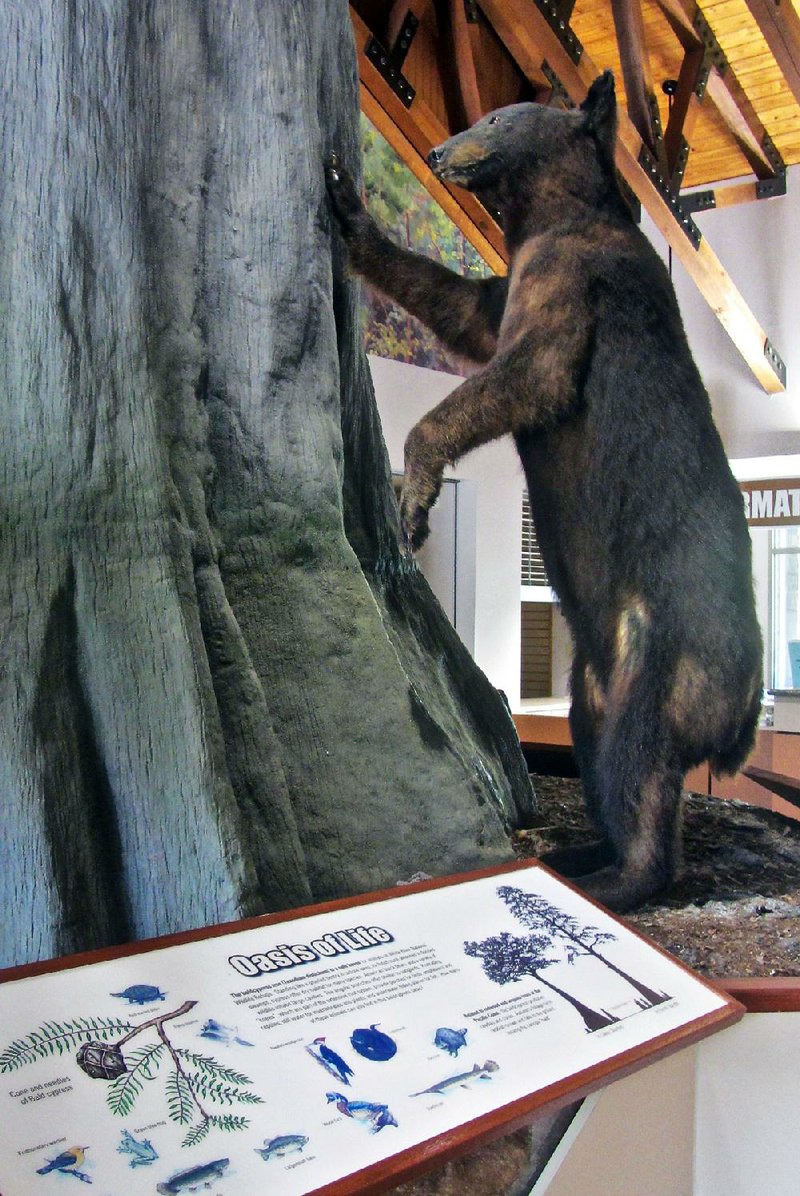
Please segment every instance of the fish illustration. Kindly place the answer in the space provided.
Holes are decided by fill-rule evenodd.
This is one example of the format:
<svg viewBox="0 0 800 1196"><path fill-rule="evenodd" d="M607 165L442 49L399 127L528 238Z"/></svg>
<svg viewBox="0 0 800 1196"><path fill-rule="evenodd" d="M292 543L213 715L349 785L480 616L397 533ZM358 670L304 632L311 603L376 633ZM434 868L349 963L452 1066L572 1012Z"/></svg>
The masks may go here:
<svg viewBox="0 0 800 1196"><path fill-rule="evenodd" d="M466 1087L474 1080L485 1080L491 1078L491 1074L499 1069L499 1065L491 1060L487 1060L482 1066L476 1063L470 1071L451 1076L423 1090L409 1095L416 1096L427 1094L445 1094L456 1087Z"/></svg>
<svg viewBox="0 0 800 1196"><path fill-rule="evenodd" d="M210 1017L203 1026L200 1032L200 1036L227 1045L236 1044L244 1046L253 1046L254 1044L238 1036L238 1027L231 1027L224 1025Z"/></svg>
<svg viewBox="0 0 800 1196"><path fill-rule="evenodd" d="M53 1158L47 1161L43 1167L37 1169L37 1174L42 1175L54 1172L64 1175L71 1175L83 1182L91 1184L92 1180L90 1176L79 1169L84 1162L85 1152L90 1148L86 1146L74 1146L61 1152Z"/></svg>
<svg viewBox="0 0 800 1196"><path fill-rule="evenodd" d="M289 1154L302 1152L309 1140L307 1136L296 1134L279 1136L269 1140L264 1138L264 1148L256 1148L256 1152L266 1161L276 1157L281 1158Z"/></svg>
<svg viewBox="0 0 800 1196"><path fill-rule="evenodd" d="M436 1030L434 1041L434 1045L439 1048L448 1052L451 1056L456 1057L460 1049L466 1045L467 1028L457 1030L446 1027L441 1027Z"/></svg>
<svg viewBox="0 0 800 1196"><path fill-rule="evenodd" d="M136 1140L125 1128L122 1132L121 1142L117 1149L117 1153L129 1154L133 1157L128 1161L131 1168L150 1165L160 1157L149 1140Z"/></svg>
<svg viewBox="0 0 800 1196"><path fill-rule="evenodd" d="M366 1058L375 1061L385 1061L393 1057L397 1051L397 1044L390 1036L377 1029L377 1024L373 1024L368 1028L359 1028L354 1031L350 1040L353 1047L357 1052Z"/></svg>
<svg viewBox="0 0 800 1196"><path fill-rule="evenodd" d="M221 1178L229 1164L229 1158L223 1158L179 1172L165 1182L157 1185L157 1192L163 1196L172 1196L187 1191L196 1191L203 1187L210 1187L209 1181L215 1178Z"/></svg>
<svg viewBox="0 0 800 1196"><path fill-rule="evenodd" d="M110 995L127 999L130 1004L144 1005L160 1000L165 1000L167 994L161 992L159 988L155 986L142 984L128 986L124 991L109 994Z"/></svg>
<svg viewBox="0 0 800 1196"><path fill-rule="evenodd" d="M371 1133L376 1133L386 1126L397 1126L398 1124L387 1105L356 1100L349 1100L345 1095L330 1091L326 1096L328 1103L335 1103L338 1110L342 1114L367 1126Z"/></svg>
<svg viewBox="0 0 800 1196"><path fill-rule="evenodd" d="M348 1085L350 1084L349 1076L354 1074L353 1071L342 1057L326 1044L325 1036L318 1036L306 1048L309 1054L319 1062L325 1069L342 1083Z"/></svg>

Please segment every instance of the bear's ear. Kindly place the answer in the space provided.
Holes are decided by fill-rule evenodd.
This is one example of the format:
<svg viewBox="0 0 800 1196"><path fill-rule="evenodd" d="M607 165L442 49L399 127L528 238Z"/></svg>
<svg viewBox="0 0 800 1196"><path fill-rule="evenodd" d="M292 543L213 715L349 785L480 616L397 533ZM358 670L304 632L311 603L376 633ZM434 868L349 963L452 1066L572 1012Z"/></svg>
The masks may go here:
<svg viewBox="0 0 800 1196"><path fill-rule="evenodd" d="M580 108L584 116L584 129L593 135L609 155L613 157L617 121L614 76L610 70L606 70L592 84Z"/></svg>

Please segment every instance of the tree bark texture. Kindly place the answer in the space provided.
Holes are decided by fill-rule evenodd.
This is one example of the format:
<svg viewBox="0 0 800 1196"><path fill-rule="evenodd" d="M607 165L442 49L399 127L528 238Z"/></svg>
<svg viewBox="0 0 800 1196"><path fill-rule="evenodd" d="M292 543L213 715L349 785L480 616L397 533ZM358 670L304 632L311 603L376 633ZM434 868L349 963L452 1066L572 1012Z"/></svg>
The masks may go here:
<svg viewBox="0 0 800 1196"><path fill-rule="evenodd" d="M323 162L334 148L351 169L358 164L358 89L346 0L30 0L0 5L2 116L0 175L0 363L3 410L0 455L0 798L2 805L0 964L11 964L387 886L418 871L438 873L497 862L508 855L507 828L527 816L533 799L512 725L498 696L468 657L418 572L398 551L394 499L358 325L355 286L346 279L324 187Z"/></svg>

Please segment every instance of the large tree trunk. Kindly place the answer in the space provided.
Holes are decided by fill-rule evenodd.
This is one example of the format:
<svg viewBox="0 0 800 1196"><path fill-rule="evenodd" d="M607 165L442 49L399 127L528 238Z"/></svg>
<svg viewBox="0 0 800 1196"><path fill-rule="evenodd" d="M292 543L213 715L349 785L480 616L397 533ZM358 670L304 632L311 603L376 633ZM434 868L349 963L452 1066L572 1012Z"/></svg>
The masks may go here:
<svg viewBox="0 0 800 1196"><path fill-rule="evenodd" d="M335 148L351 168L357 166L357 79L346 0L28 0L0 5L3 113L0 203L0 358L3 428L0 452L0 626L2 637L0 768L3 820L0 871L0 960L4 965L389 885L419 870L439 874L507 857L507 828L527 813L532 797L510 720L497 694L467 656L416 570L398 551L393 495L356 317L353 284L345 281L325 195L322 161Z"/></svg>

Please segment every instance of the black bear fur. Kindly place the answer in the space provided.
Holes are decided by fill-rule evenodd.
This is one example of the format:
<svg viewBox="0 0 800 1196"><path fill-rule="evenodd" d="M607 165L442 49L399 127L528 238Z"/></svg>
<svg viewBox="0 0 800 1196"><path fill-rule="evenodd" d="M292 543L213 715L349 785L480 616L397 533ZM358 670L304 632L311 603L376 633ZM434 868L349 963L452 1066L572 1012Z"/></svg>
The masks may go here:
<svg viewBox="0 0 800 1196"><path fill-rule="evenodd" d="M574 640L570 722L588 810L601 836L595 847L551 853L545 860L613 909L627 911L671 885L679 856L681 786L686 771L708 759L714 772L737 771L752 746L760 708L762 644L754 608L750 544L741 497L712 418L709 400L691 355L670 278L656 252L635 224L614 176L616 106L612 74L597 78L579 111L565 112L524 103L496 111L431 152L428 162L439 178L474 191L501 221L509 256L509 277L472 281L391 243L368 216L348 174L335 161L327 167L328 190L353 270L429 325L448 347L484 366L421 420L408 436L400 523L411 548L423 543L445 465L493 438L512 433L523 465L541 553Z"/></svg>

